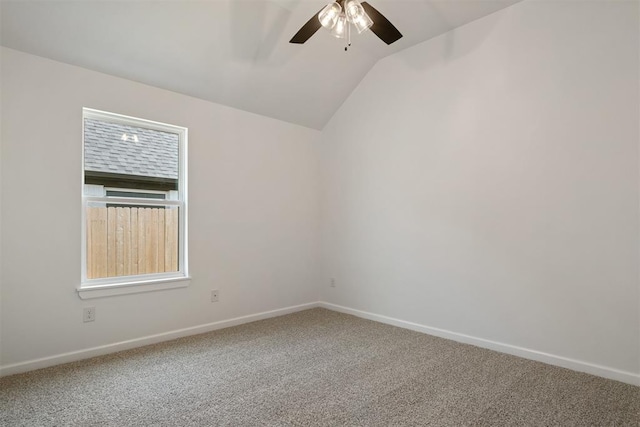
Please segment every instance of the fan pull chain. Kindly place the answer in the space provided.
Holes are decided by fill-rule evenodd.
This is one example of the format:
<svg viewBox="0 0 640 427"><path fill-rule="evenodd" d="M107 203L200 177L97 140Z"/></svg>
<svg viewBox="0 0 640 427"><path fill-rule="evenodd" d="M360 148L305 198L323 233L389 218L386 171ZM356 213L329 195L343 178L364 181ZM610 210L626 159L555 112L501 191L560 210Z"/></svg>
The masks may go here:
<svg viewBox="0 0 640 427"><path fill-rule="evenodd" d="M347 25L347 40L348 44L349 45L345 46L345 53L351 45L351 25L349 22Z"/></svg>

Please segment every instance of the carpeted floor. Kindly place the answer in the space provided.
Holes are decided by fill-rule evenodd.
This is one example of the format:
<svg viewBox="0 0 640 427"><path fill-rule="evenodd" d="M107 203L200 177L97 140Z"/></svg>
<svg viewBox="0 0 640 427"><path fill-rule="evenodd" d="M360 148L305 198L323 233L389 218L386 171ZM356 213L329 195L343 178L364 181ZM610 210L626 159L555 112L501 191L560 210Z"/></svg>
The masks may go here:
<svg viewBox="0 0 640 427"><path fill-rule="evenodd" d="M460 426L464 425L599 426L638 426L640 418L640 388L402 329L322 309L307 311L128 351L0 379L0 424L6 426L285 426L293 425L352 426Z"/></svg>

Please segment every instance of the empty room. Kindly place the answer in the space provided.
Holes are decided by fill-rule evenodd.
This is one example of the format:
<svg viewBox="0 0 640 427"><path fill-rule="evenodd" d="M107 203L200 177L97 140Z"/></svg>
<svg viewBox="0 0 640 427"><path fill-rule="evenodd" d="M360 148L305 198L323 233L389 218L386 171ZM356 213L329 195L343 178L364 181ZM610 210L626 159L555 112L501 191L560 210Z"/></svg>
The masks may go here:
<svg viewBox="0 0 640 427"><path fill-rule="evenodd" d="M0 426L638 426L640 422L640 2L633 0L59 0L0 0Z"/></svg>

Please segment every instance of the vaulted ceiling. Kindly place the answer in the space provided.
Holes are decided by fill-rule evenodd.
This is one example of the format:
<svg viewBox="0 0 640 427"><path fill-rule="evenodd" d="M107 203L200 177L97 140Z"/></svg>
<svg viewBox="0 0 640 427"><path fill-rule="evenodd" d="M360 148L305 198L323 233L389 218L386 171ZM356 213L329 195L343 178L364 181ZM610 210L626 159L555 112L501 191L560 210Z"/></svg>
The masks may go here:
<svg viewBox="0 0 640 427"><path fill-rule="evenodd" d="M405 36L389 47L370 32L352 36L352 47L345 53L344 41L333 38L323 27L304 45L288 44L289 40L303 24L326 4L328 0L113 1L1 1L1 23L0 42L3 46L166 89L320 130L370 69L379 59L513 4L521 0L369 0L370 4L386 16Z"/></svg>

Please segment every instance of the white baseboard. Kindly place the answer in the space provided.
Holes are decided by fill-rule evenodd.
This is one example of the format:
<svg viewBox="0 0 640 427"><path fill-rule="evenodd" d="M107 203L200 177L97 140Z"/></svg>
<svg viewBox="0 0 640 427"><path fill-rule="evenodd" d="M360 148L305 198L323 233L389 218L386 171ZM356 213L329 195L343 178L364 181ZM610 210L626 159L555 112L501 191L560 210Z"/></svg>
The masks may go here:
<svg viewBox="0 0 640 427"><path fill-rule="evenodd" d="M455 341L501 352L569 369L619 381L630 384L640 386L640 374L629 372L551 354L512 345L475 337L450 331L406 321L325 302L320 302L319 306L328 309L387 324Z"/></svg>
<svg viewBox="0 0 640 427"><path fill-rule="evenodd" d="M313 308L320 307L403 328L513 355L565 368L627 383L640 386L640 374L622 371L616 369L538 351L475 337L450 331L346 307L326 302L315 302L239 317L167 332L115 343L7 365L0 366L0 377L85 359L179 338L198 334L292 313Z"/></svg>
<svg viewBox="0 0 640 427"><path fill-rule="evenodd" d="M106 345L85 349L8 365L0 366L0 377L29 371L103 355L161 342L192 335L203 333L234 326L314 308L319 306L318 302L304 304L253 314L196 326L167 332L143 337Z"/></svg>

